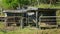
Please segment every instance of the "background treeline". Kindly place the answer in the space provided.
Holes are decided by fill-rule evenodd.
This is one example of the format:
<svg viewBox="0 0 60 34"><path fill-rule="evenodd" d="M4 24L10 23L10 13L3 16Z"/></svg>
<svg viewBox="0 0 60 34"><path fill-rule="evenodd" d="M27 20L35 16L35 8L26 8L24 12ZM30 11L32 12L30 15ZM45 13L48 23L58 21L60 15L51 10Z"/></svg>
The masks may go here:
<svg viewBox="0 0 60 34"><path fill-rule="evenodd" d="M5 9L16 9L17 7L30 6L34 6L42 4L52 4L50 5L60 4L60 0L3 0L1 1L0 2L0 6Z"/></svg>
<svg viewBox="0 0 60 34"><path fill-rule="evenodd" d="M45 3L49 4L52 3L50 4L55 4L60 1L60 0L40 0L41 3Z"/></svg>

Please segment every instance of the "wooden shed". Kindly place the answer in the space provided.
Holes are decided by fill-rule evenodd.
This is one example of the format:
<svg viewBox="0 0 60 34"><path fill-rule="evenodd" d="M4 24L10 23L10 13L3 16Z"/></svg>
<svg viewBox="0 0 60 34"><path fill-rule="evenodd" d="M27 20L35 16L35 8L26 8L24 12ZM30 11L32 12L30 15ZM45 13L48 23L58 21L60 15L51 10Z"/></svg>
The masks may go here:
<svg viewBox="0 0 60 34"><path fill-rule="evenodd" d="M2 12L4 12L6 17L5 21L6 25L10 26L10 24L16 24L18 26L22 25L21 26L21 27L30 25L38 27L38 26L42 24L42 25L46 24L44 25L56 25L56 11L60 9L55 9L43 8L33 8L27 9L29 8L25 9L15 10L6 10Z"/></svg>

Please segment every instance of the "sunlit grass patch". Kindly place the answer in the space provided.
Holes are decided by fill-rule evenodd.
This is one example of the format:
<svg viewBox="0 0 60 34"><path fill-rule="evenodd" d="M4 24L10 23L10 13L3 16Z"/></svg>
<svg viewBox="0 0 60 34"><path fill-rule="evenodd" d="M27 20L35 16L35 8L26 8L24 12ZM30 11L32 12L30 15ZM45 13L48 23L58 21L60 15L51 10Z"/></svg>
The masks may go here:
<svg viewBox="0 0 60 34"><path fill-rule="evenodd" d="M0 31L0 34L60 34L60 29L46 29L46 30L34 29L26 28L22 29L18 28L19 29L11 31L7 31L3 32L5 31Z"/></svg>
<svg viewBox="0 0 60 34"><path fill-rule="evenodd" d="M60 4L42 4L38 5L34 6L34 7L43 8L53 8L60 9Z"/></svg>
<svg viewBox="0 0 60 34"><path fill-rule="evenodd" d="M0 22L0 29L4 28L5 26L3 22Z"/></svg>

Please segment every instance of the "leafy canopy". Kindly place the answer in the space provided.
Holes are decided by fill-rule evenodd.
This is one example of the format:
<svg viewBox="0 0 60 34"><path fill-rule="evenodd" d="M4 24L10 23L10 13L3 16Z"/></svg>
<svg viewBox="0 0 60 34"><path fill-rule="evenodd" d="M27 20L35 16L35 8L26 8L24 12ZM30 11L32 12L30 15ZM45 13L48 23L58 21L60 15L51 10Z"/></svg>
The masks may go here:
<svg viewBox="0 0 60 34"><path fill-rule="evenodd" d="M5 9L17 9L17 7L22 7L26 5L31 6L35 6L39 7L37 5L39 4L39 6L42 4L56 4L60 2L60 0L2 0L1 4L0 2L0 6L1 6Z"/></svg>
<svg viewBox="0 0 60 34"><path fill-rule="evenodd" d="M29 4L29 0L2 0L2 7L5 9L15 9L20 6L22 7L24 5L28 5Z"/></svg>

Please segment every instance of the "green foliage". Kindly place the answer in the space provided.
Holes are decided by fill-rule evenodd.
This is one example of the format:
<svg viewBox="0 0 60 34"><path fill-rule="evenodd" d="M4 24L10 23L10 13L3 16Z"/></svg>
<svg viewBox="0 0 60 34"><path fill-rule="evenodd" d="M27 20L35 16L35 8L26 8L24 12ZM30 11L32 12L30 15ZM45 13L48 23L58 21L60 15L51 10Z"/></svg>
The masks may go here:
<svg viewBox="0 0 60 34"><path fill-rule="evenodd" d="M6 32L0 31L0 34L60 34L60 29L51 29L43 30L39 30L35 29L37 30L26 28L24 29L20 29L12 31L8 31Z"/></svg>
<svg viewBox="0 0 60 34"><path fill-rule="evenodd" d="M9 8L13 9L14 7L14 10L17 6L17 0L2 0L2 5L4 9L11 9Z"/></svg>
<svg viewBox="0 0 60 34"><path fill-rule="evenodd" d="M40 0L40 3L45 3L49 4L49 3L53 4L57 4L55 3L59 1L60 0Z"/></svg>
<svg viewBox="0 0 60 34"><path fill-rule="evenodd" d="M0 22L0 29L4 28L5 27L3 22Z"/></svg>
<svg viewBox="0 0 60 34"><path fill-rule="evenodd" d="M52 5L51 7L57 7L55 5L57 5L58 6L59 5L60 6L60 3L59 4L60 0L2 0L2 2L0 2L0 6L2 6L4 9L17 9L17 7L22 7L27 5L27 6L37 6L38 7L37 5L38 5L39 2L39 8L41 6L41 4L43 4L42 6L45 7L44 4L46 5L47 3L49 7L48 8L50 7L49 4ZM58 4L58 5L57 4ZM54 6L53 5L54 5ZM59 7L58 8L59 8Z"/></svg>
<svg viewBox="0 0 60 34"><path fill-rule="evenodd" d="M29 4L29 0L2 0L2 5L4 9L15 9L20 6L22 7L24 5L28 5Z"/></svg>
<svg viewBox="0 0 60 34"><path fill-rule="evenodd" d="M57 16L59 16L59 17L57 17L57 18L56 21L57 19L57 24L60 25L60 16L60 11L59 9L56 13L56 17Z"/></svg>

